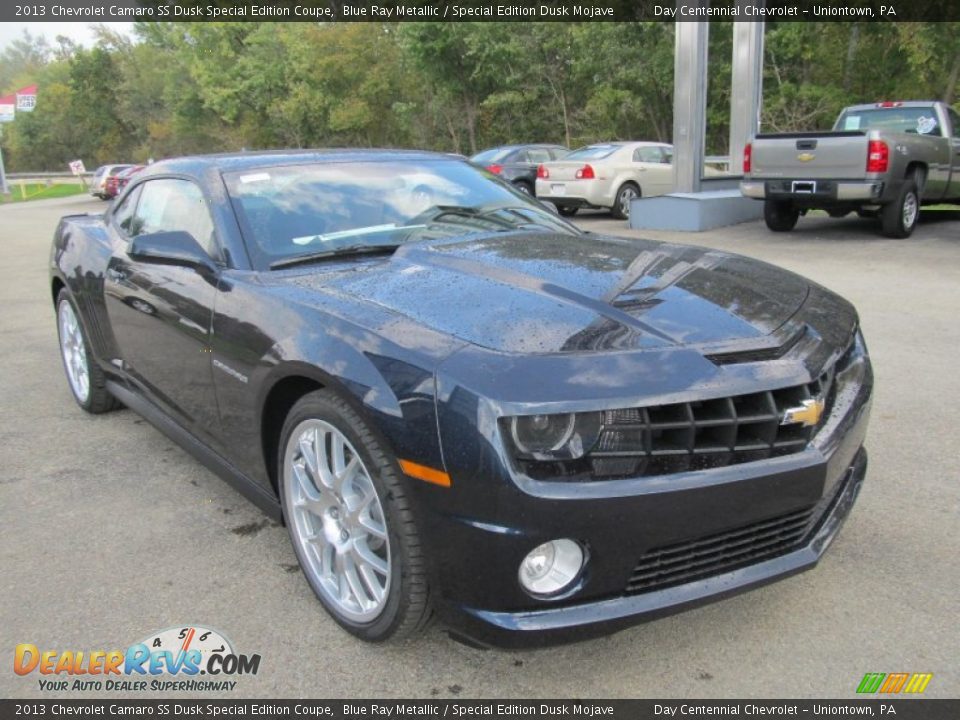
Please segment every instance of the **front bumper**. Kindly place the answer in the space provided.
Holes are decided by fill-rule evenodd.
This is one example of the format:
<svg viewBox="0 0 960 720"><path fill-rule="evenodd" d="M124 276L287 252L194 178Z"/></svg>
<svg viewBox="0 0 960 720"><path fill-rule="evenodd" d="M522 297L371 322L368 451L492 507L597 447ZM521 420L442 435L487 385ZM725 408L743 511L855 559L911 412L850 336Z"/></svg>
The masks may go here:
<svg viewBox="0 0 960 720"><path fill-rule="evenodd" d="M860 202L877 203L883 197L884 183L877 181L853 181L849 182L828 180L804 179L800 180L786 179L784 180L742 181L740 187L742 196L756 199L791 200L804 204L815 205L821 203Z"/></svg>
<svg viewBox="0 0 960 720"><path fill-rule="evenodd" d="M833 541L859 494L867 470L867 453L862 447L851 464L835 484L834 492L825 498L817 509L814 521L801 546L791 552L728 572L650 593L609 598L583 604L512 612L492 611L468 607L445 606L441 614L455 627L454 634L463 633L465 638L482 645L513 648L541 646L583 640L621 630L637 624L684 611L789 577L814 567Z"/></svg>

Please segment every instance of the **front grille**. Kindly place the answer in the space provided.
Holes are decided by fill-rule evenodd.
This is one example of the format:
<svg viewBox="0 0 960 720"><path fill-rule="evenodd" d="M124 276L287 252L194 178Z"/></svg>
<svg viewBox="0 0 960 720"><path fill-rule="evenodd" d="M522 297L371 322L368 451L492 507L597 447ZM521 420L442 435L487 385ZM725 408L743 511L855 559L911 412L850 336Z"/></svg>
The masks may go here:
<svg viewBox="0 0 960 720"><path fill-rule="evenodd" d="M626 594L632 595L682 584L706 577L717 575L779 556L800 547L810 527L815 508L811 507L784 515L725 532L652 550L642 556L627 584Z"/></svg>
<svg viewBox="0 0 960 720"><path fill-rule="evenodd" d="M824 398L826 406L821 422L826 418L832 405L833 373L832 368L809 384L710 400L637 408L603 411L603 426L598 443L589 454L592 476L600 478L659 475L692 470L699 470L755 461L803 451L819 427L797 424L781 425L785 411L813 398Z"/></svg>

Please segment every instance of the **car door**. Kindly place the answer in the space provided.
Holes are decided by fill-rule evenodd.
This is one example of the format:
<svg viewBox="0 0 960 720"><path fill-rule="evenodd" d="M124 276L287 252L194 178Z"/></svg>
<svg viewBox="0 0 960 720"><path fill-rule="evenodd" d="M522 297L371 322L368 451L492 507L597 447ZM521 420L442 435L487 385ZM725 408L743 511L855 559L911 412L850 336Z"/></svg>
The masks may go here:
<svg viewBox="0 0 960 720"><path fill-rule="evenodd" d="M211 374L210 332L218 281L207 272L187 267L134 260L128 254L130 241L137 236L169 231L188 231L215 260L219 260L219 250L211 214L200 188L193 181L177 178L156 178L138 184L119 205L108 223L113 249L106 273L105 286L106 307L124 370L133 381L176 421L196 434L209 438L216 433L217 414Z"/></svg>
<svg viewBox="0 0 960 720"><path fill-rule="evenodd" d="M672 168L661 147L657 146L642 146L635 149L633 155L634 164L643 195L647 197L665 194L670 192L672 183Z"/></svg>

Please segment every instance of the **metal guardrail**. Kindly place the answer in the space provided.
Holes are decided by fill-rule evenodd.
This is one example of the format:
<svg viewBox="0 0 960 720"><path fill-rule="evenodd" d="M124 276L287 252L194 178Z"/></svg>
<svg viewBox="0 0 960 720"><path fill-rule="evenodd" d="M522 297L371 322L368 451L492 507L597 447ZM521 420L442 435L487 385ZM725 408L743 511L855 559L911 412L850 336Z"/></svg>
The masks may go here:
<svg viewBox="0 0 960 720"><path fill-rule="evenodd" d="M25 180L38 179L43 180L48 179L71 178L77 177L92 178L95 173L91 172L82 173L80 177L70 172L24 172L22 173L6 173L7 179L12 181L19 180Z"/></svg>

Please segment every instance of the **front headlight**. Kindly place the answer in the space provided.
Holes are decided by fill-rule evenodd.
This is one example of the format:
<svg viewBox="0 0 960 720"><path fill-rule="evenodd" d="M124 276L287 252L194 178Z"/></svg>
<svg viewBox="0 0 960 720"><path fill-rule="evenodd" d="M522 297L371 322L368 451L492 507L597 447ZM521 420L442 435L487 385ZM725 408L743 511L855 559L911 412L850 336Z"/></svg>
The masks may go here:
<svg viewBox="0 0 960 720"><path fill-rule="evenodd" d="M601 426L601 413L556 414L542 414L512 417L505 420L509 437L519 457L528 459L545 460L560 460L579 459L589 452L597 441Z"/></svg>

